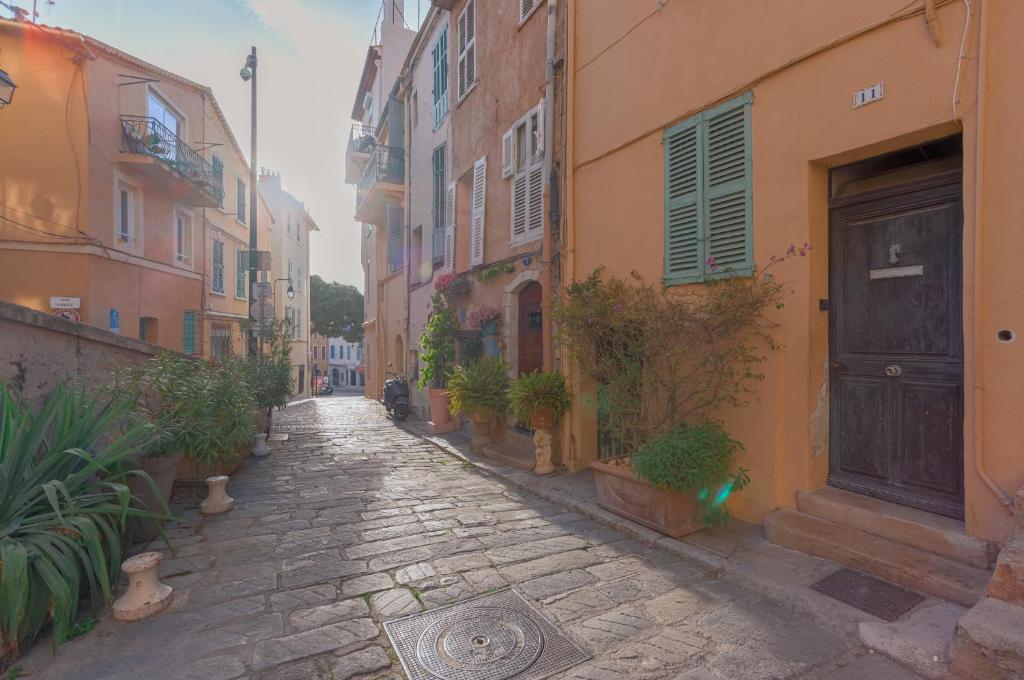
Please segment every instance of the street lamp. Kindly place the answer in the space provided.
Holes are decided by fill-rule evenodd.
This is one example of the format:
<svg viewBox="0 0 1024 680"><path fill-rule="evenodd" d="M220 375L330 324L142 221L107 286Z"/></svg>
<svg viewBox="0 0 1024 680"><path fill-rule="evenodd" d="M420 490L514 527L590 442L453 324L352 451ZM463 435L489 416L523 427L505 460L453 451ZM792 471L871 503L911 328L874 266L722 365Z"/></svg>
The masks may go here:
<svg viewBox="0 0 1024 680"><path fill-rule="evenodd" d="M14 82L6 72L0 69L0 109L11 103L13 99L14 92L17 87Z"/></svg>
<svg viewBox="0 0 1024 680"><path fill-rule="evenodd" d="M292 281L290 277L273 280L276 287L276 282L284 281L288 281L288 286L286 290L286 293L289 300L294 300L295 294L295 290L292 284Z"/></svg>
<svg viewBox="0 0 1024 680"><path fill-rule="evenodd" d="M254 288L257 281L257 259L255 255L258 249L257 211L258 203L257 148L257 67L256 47L253 46L240 73L241 80L251 83L251 144L250 167L250 201L249 242L251 255L249 259L249 281L250 321L253 321ZM249 337L249 345L250 351L254 356L257 352L257 344L254 330L250 330Z"/></svg>

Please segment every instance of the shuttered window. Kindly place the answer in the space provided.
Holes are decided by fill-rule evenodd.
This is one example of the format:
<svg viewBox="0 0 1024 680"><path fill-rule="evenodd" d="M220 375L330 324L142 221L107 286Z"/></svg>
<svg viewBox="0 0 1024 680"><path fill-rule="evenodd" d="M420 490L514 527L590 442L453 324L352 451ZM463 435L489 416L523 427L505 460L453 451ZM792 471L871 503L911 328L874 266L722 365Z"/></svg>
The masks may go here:
<svg viewBox="0 0 1024 680"><path fill-rule="evenodd" d="M403 266L403 248L404 244L403 231L403 210L399 205L387 204L386 209L387 243L387 259L390 272L396 271Z"/></svg>
<svg viewBox="0 0 1024 680"><path fill-rule="evenodd" d="M475 0L469 0L458 18L457 25L458 54L457 93L460 102L472 88L477 79L476 60Z"/></svg>
<svg viewBox="0 0 1024 680"><path fill-rule="evenodd" d="M542 4L543 0L519 0L520 10L520 24L526 21L536 8Z"/></svg>
<svg viewBox="0 0 1024 680"><path fill-rule="evenodd" d="M432 216L433 220L432 241L432 264L434 269L440 268L445 263L445 255L444 251L445 243L446 218L445 145L441 144L433 151L432 160Z"/></svg>
<svg viewBox="0 0 1024 680"><path fill-rule="evenodd" d="M241 178L236 178L236 219L243 223L246 223L246 191L247 187Z"/></svg>
<svg viewBox="0 0 1024 680"><path fill-rule="evenodd" d="M433 84L432 88L433 100L433 127L437 130L448 111L448 73L449 69L448 28L444 27L432 49Z"/></svg>
<svg viewBox="0 0 1024 680"><path fill-rule="evenodd" d="M470 266L476 266L484 263L485 210L486 168L486 156L474 162L471 210L471 227Z"/></svg>
<svg viewBox="0 0 1024 680"><path fill-rule="evenodd" d="M444 269L449 272L454 271L455 241L455 224L456 206L455 202L456 194L456 185L452 183L447 187L445 202L445 231L444 254Z"/></svg>
<svg viewBox="0 0 1024 680"><path fill-rule="evenodd" d="M224 168L223 161L215 155L213 155L211 162L215 188L219 197L219 208L224 209Z"/></svg>
<svg viewBox="0 0 1024 680"><path fill-rule="evenodd" d="M665 283L672 284L751 274L753 270L750 111L753 96L747 94L696 115L666 130L663 140L665 169Z"/></svg>
<svg viewBox="0 0 1024 680"><path fill-rule="evenodd" d="M188 354L192 354L196 353L196 316L194 311L185 311L183 319L183 353Z"/></svg>
<svg viewBox="0 0 1024 680"><path fill-rule="evenodd" d="M235 294L235 298L246 299L246 286L247 264L246 250L239 246L236 246Z"/></svg>
<svg viewBox="0 0 1024 680"><path fill-rule="evenodd" d="M224 293L224 242L215 239L212 244L212 278L211 276L212 291L218 293Z"/></svg>
<svg viewBox="0 0 1024 680"><path fill-rule="evenodd" d="M544 188L543 153L544 136L543 131L543 101L525 115L502 137L502 177L511 177L511 241L513 245L542 237L544 226Z"/></svg>

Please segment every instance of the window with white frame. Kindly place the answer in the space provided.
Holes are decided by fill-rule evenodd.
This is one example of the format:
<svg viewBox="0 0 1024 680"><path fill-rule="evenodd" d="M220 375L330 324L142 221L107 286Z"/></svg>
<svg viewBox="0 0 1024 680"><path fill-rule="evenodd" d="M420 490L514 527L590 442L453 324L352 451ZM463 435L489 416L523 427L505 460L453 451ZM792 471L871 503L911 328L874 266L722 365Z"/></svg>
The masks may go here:
<svg viewBox="0 0 1024 680"><path fill-rule="evenodd" d="M141 224L142 207L141 202L141 190L137 185L130 183L122 178L115 178L114 209L115 241L129 246L134 246L139 236L139 228Z"/></svg>
<svg viewBox="0 0 1024 680"><path fill-rule="evenodd" d="M297 276L296 289L300 292L304 291L304 283L303 266L297 266Z"/></svg>
<svg viewBox="0 0 1024 680"><path fill-rule="evenodd" d="M223 294L225 292L224 273L224 242L216 239L212 241L212 261L211 290L215 293Z"/></svg>
<svg viewBox="0 0 1024 680"><path fill-rule="evenodd" d="M524 23L541 4L542 4L543 0L519 0L520 8L520 24Z"/></svg>
<svg viewBox="0 0 1024 680"><path fill-rule="evenodd" d="M175 258L177 262L187 265L191 265L192 261L192 216L180 209L176 209L174 213L175 241Z"/></svg>
<svg viewBox="0 0 1024 680"><path fill-rule="evenodd" d="M515 245L542 237L544 225L544 174L543 170L544 142L543 126L544 120L544 100L524 115L502 136L502 178L511 178L511 227L510 242Z"/></svg>
<svg viewBox="0 0 1024 680"><path fill-rule="evenodd" d="M469 0L458 18L457 25L458 52L457 93L459 102L471 91L477 80L476 59L475 0Z"/></svg>
<svg viewBox="0 0 1024 680"><path fill-rule="evenodd" d="M286 230L289 235L292 233L292 216L289 212L286 216Z"/></svg>
<svg viewBox="0 0 1024 680"><path fill-rule="evenodd" d="M296 230L295 234L296 238L296 242L301 244L302 240L302 231L303 229L301 220L296 220Z"/></svg>
<svg viewBox="0 0 1024 680"><path fill-rule="evenodd" d="M235 252L235 261L236 265L235 272L235 297L241 299L246 299L246 293L247 265L246 249L236 245Z"/></svg>
<svg viewBox="0 0 1024 680"><path fill-rule="evenodd" d="M448 111L448 73L449 69L448 30L446 25L442 30L432 49L433 85L432 89L433 99L433 127L437 130Z"/></svg>

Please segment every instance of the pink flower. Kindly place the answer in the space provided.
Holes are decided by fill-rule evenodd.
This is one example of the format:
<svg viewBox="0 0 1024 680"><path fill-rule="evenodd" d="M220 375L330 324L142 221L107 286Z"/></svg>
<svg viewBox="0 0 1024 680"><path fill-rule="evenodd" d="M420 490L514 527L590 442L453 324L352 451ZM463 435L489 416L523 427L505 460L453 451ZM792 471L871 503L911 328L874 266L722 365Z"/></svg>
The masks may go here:
<svg viewBox="0 0 1024 680"><path fill-rule="evenodd" d="M709 268L713 271L717 270L718 266L714 256L709 256L706 261Z"/></svg>

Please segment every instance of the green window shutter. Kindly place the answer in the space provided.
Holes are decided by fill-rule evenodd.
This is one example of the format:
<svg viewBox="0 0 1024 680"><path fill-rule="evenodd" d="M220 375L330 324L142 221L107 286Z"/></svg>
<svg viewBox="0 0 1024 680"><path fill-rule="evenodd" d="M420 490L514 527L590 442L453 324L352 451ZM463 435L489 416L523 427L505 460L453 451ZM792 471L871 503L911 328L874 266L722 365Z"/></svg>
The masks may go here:
<svg viewBox="0 0 1024 680"><path fill-rule="evenodd" d="M704 258L704 245L701 232L701 212L703 185L701 158L703 142L699 125L701 118L697 115L670 128L664 133L665 229L665 255L664 274L666 282L673 283L701 280Z"/></svg>
<svg viewBox="0 0 1024 680"><path fill-rule="evenodd" d="M703 262L708 277L747 275L753 272L752 237L751 144L750 117L751 95L748 93L701 114L702 123L701 128L706 167L703 172L705 241L704 258L715 263Z"/></svg>
<svg viewBox="0 0 1024 680"><path fill-rule="evenodd" d="M186 354L194 354L196 350L195 343L195 311L185 311L183 321L183 352Z"/></svg>

